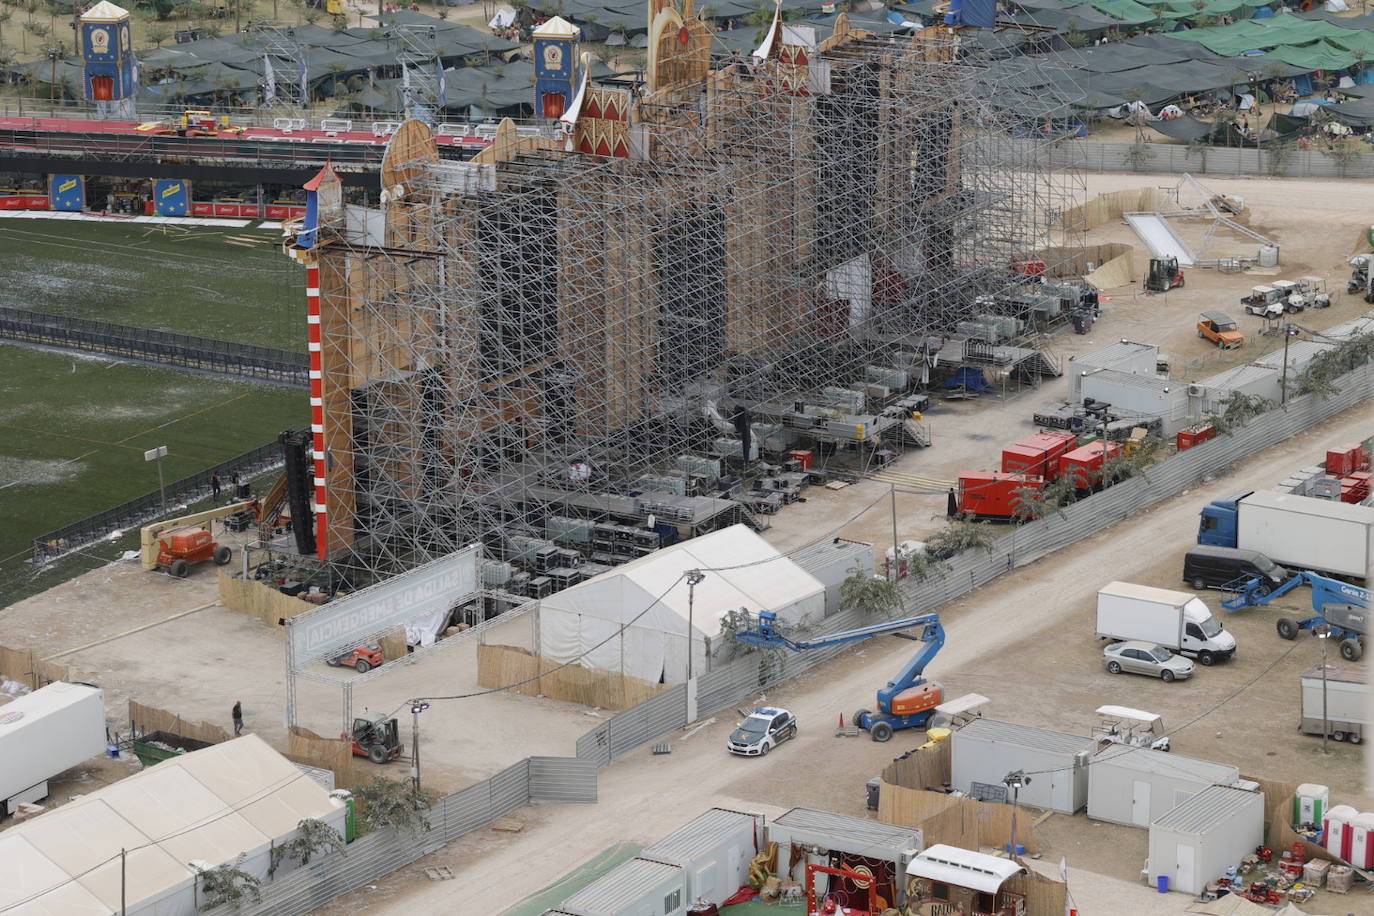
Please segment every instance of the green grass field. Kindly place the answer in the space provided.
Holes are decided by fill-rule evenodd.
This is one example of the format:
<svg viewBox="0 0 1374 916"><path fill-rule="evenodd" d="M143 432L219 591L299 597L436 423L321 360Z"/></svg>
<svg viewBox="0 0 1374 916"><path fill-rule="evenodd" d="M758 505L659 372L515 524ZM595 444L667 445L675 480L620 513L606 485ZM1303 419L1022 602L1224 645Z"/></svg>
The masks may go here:
<svg viewBox="0 0 1374 916"><path fill-rule="evenodd" d="M300 351L306 350L305 270L281 254L275 231L194 227L162 229L154 225L133 223L11 219L0 222L0 305L211 338Z"/></svg>
<svg viewBox="0 0 1374 916"><path fill-rule="evenodd" d="M157 467L144 461L143 451L163 444L169 448L163 471L169 483L272 441L281 430L308 425L308 399L302 390L246 383L180 371L0 344L0 520L0 608L35 589L19 588L33 537L158 489Z"/></svg>

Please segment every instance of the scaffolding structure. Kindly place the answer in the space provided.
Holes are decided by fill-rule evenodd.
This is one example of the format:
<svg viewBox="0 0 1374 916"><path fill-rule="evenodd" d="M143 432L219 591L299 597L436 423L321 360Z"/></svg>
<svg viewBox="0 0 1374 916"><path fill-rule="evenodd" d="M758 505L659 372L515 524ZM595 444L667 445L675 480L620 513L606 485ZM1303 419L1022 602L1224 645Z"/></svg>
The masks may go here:
<svg viewBox="0 0 1374 916"><path fill-rule="evenodd" d="M252 31L256 34L263 49L263 79L260 85L264 107L297 110L307 107L309 102L308 78L304 44L296 37L294 23L266 20L253 24Z"/></svg>
<svg viewBox="0 0 1374 916"><path fill-rule="evenodd" d="M754 58L711 59L709 26L692 16L690 2L655 15L646 85L584 83L556 141L501 128L492 147L468 164L439 160L426 128L411 121L393 139L383 171L385 231L368 239L322 209L313 254L319 273L318 517L321 558L375 577L395 573L479 540L490 557L512 557L511 538L546 536L554 520L611 520L644 528L671 524L695 533L749 518L747 509L729 499L732 476L749 475L749 459L799 449L862 466L877 452L919 443L910 408L942 345L958 324L1025 279L1009 265L1066 243L1055 219L1077 188L1076 171L1043 165L1045 134L1006 103L987 66L959 56L957 30L884 37L849 29L844 16L824 43L777 20Z"/></svg>
<svg viewBox="0 0 1374 916"><path fill-rule="evenodd" d="M406 117L418 119L433 124L446 103L443 66L437 50L437 34L435 28L429 26L400 24L393 28L391 38L396 50L396 62L402 70L403 109Z"/></svg>

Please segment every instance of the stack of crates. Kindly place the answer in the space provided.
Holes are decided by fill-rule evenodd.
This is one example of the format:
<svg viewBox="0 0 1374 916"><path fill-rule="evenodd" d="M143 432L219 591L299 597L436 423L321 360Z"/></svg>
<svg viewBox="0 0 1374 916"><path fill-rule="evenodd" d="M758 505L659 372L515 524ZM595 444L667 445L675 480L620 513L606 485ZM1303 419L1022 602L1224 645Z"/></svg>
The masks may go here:
<svg viewBox="0 0 1374 916"><path fill-rule="evenodd" d="M1370 458L1367 452L1358 444L1348 444L1327 451L1325 467L1327 475L1339 479L1341 491L1340 496L1341 501L1349 503L1360 503L1369 497L1371 490Z"/></svg>

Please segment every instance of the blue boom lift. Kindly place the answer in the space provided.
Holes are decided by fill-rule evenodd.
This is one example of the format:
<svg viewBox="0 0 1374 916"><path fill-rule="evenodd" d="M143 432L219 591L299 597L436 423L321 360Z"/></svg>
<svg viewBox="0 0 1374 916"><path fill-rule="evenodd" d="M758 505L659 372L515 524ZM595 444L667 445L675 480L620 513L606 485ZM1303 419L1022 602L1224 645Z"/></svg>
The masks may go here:
<svg viewBox="0 0 1374 916"><path fill-rule="evenodd" d="M897 676L877 692L877 712L865 708L855 712L852 723L869 731L873 741L886 742L897 729L925 727L943 698L942 685L922 677L925 667L943 647L945 635L937 613L890 621L824 636L811 640L794 640L778 630L774 611L760 611L756 628L738 632L735 639L747 644L767 648L785 648L797 652L860 641L880 635L891 634L921 642L922 646ZM907 636L899 631L920 628L920 635Z"/></svg>
<svg viewBox="0 0 1374 916"><path fill-rule="evenodd" d="M1226 589L1236 591L1235 596L1222 602L1223 607L1233 611L1248 606L1263 606L1304 583L1311 587L1313 615L1300 621L1285 617L1278 620L1275 628L1283 639L1294 639L1300 631L1329 624L1332 637L1339 639L1341 657L1348 661L1358 661L1362 656L1367 617L1370 601L1369 590L1307 571L1301 571L1272 591L1257 577L1247 577L1227 585Z"/></svg>

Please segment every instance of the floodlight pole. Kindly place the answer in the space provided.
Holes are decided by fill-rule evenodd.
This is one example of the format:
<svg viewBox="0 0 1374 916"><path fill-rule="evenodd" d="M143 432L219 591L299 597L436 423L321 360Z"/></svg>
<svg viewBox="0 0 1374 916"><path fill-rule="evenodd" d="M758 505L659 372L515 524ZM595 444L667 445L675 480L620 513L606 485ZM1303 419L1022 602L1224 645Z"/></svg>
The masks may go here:
<svg viewBox="0 0 1374 916"><path fill-rule="evenodd" d="M1013 802L1011 826L1011 840L1009 852L1009 857L1012 861L1020 863L1017 853L1017 813L1019 794L1019 788L1030 783L1032 779L1021 770L1010 772L1002 781L1013 793Z"/></svg>
<svg viewBox="0 0 1374 916"><path fill-rule="evenodd" d="M694 593L696 585L703 581L705 577L704 573L698 569L692 569L685 573L689 589L689 624L687 638L687 650L686 679L689 685L693 678L693 646L694 616Z"/></svg>
<svg viewBox="0 0 1374 916"><path fill-rule="evenodd" d="M162 459L167 453L167 446L160 446L144 452L145 461L155 461L157 466L159 479L159 488L161 512L165 515L166 511L165 489L163 472Z"/></svg>
<svg viewBox="0 0 1374 916"><path fill-rule="evenodd" d="M428 709L430 704L419 699L412 701L411 709L413 718L412 735L412 766L411 771L414 794L419 797L421 791L421 768L419 752L419 714Z"/></svg>
<svg viewBox="0 0 1374 916"><path fill-rule="evenodd" d="M1320 640L1322 647L1322 699L1323 741L1322 752L1324 756L1329 754L1328 686L1327 673L1327 648L1331 633L1331 624L1323 624L1313 629L1315 634Z"/></svg>

